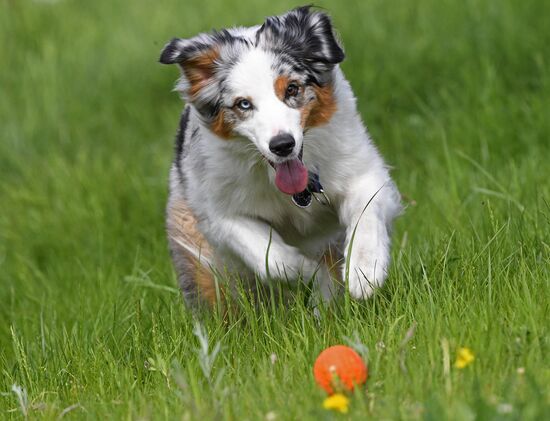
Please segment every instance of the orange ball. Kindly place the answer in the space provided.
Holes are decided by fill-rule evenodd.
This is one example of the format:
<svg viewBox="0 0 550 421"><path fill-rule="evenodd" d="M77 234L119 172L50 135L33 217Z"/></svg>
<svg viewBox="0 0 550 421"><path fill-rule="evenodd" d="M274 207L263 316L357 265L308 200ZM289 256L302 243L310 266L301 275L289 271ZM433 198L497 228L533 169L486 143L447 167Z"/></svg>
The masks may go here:
<svg viewBox="0 0 550 421"><path fill-rule="evenodd" d="M342 345L335 345L322 351L317 358L314 364L313 371L314 377L318 385L324 389L327 393L331 394L343 389L350 391L356 386L365 383L368 375L367 367L362 359L352 348Z"/></svg>

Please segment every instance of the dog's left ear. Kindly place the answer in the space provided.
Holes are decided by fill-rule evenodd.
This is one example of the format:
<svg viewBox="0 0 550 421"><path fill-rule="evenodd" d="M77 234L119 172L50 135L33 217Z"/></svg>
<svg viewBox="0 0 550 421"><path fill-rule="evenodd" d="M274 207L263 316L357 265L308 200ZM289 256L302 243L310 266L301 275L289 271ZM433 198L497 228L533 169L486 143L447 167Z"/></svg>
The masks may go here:
<svg viewBox="0 0 550 421"><path fill-rule="evenodd" d="M319 73L324 73L333 69L335 65L343 61L345 56L342 48L337 41L330 18L327 14L317 11L313 11L309 5L292 10L284 15L268 18L257 33L257 43L290 55L310 69Z"/></svg>

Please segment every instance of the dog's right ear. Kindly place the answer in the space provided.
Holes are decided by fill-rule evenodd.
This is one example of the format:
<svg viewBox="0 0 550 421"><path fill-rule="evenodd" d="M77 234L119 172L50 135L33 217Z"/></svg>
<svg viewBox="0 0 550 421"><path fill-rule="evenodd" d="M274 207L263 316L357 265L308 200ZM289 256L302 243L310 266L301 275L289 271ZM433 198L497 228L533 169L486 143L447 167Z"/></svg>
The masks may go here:
<svg viewBox="0 0 550 421"><path fill-rule="evenodd" d="M215 77L222 70L237 59L240 49L234 47L238 44L246 45L246 41L225 30L205 34L201 34L189 39L173 38L162 50L159 61L164 64L179 64L182 74L175 89L182 94L186 101L192 102L204 116L210 117L216 112L220 97L219 78Z"/></svg>
<svg viewBox="0 0 550 421"><path fill-rule="evenodd" d="M219 33L211 34L202 34L190 39L174 38L166 44L161 53L159 61L163 64L178 64L183 67L202 55L217 50L216 45L222 42L223 40ZM230 41L229 37L225 41Z"/></svg>
<svg viewBox="0 0 550 421"><path fill-rule="evenodd" d="M185 44L185 40L178 38L174 38L165 45L161 53L160 57L159 62L163 64L173 64L183 62Z"/></svg>
<svg viewBox="0 0 550 421"><path fill-rule="evenodd" d="M182 71L182 76L177 88L184 96L190 100L198 99L203 93L207 94L210 89L214 89L213 84L217 68L220 64L220 51L224 42L228 42L229 38L217 33L212 35L200 35L189 40L177 38L172 39L164 48L161 54L159 61L164 64L178 64Z"/></svg>

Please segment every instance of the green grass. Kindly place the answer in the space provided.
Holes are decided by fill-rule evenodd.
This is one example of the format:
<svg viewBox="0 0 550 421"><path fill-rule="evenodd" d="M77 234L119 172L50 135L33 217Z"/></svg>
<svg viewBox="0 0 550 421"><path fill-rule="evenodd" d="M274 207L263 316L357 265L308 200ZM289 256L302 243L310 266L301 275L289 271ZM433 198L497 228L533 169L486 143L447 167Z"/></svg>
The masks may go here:
<svg viewBox="0 0 550 421"><path fill-rule="evenodd" d="M395 225L392 271L386 286L367 302L338 301L317 323L299 290L296 301L287 307L268 303L256 309L243 297L240 316L223 320L214 313L199 317L211 349L221 344L212 365L200 352L194 317L184 309L168 255L163 224L167 174L181 103L170 90L178 72L156 62L161 47L174 35L187 36L216 27L254 23L297 4L264 0L146 2L4 1L0 3L0 323L0 418L56 418L61 414L74 419L264 419L272 412L281 420L347 418L321 409L323 394L314 384L311 372L314 358L325 346L352 341L368 347L369 387L352 398L349 419L541 419L550 417L550 166L550 38L548 1L453 1L449 0L318 2L332 13L345 45L348 59L342 65L359 99L359 107L371 133L390 165L409 206ZM452 366L458 347L469 346L477 356L473 364L461 371ZM22 407L11 387L16 384L29 395Z"/></svg>

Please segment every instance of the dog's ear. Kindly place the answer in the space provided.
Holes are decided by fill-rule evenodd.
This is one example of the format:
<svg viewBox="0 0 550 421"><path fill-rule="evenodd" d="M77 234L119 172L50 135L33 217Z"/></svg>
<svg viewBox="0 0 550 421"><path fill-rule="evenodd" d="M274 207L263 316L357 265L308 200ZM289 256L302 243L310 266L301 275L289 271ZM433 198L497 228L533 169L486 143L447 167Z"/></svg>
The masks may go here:
<svg viewBox="0 0 550 421"><path fill-rule="evenodd" d="M312 10L310 6L304 6L293 10L281 16L272 17L268 18L257 33L257 43L271 49L288 54L293 57L299 62L315 72L324 73L333 69L335 65L343 61L345 54L335 36L331 20L327 14Z"/></svg>
<svg viewBox="0 0 550 421"><path fill-rule="evenodd" d="M231 57L232 49L229 47L239 40L227 31L221 31L208 34L202 34L190 39L173 38L162 50L159 61L164 64L178 64L182 72L182 77L179 82L176 89L182 93L187 100L205 104L213 100L218 94L216 79L217 72Z"/></svg>

